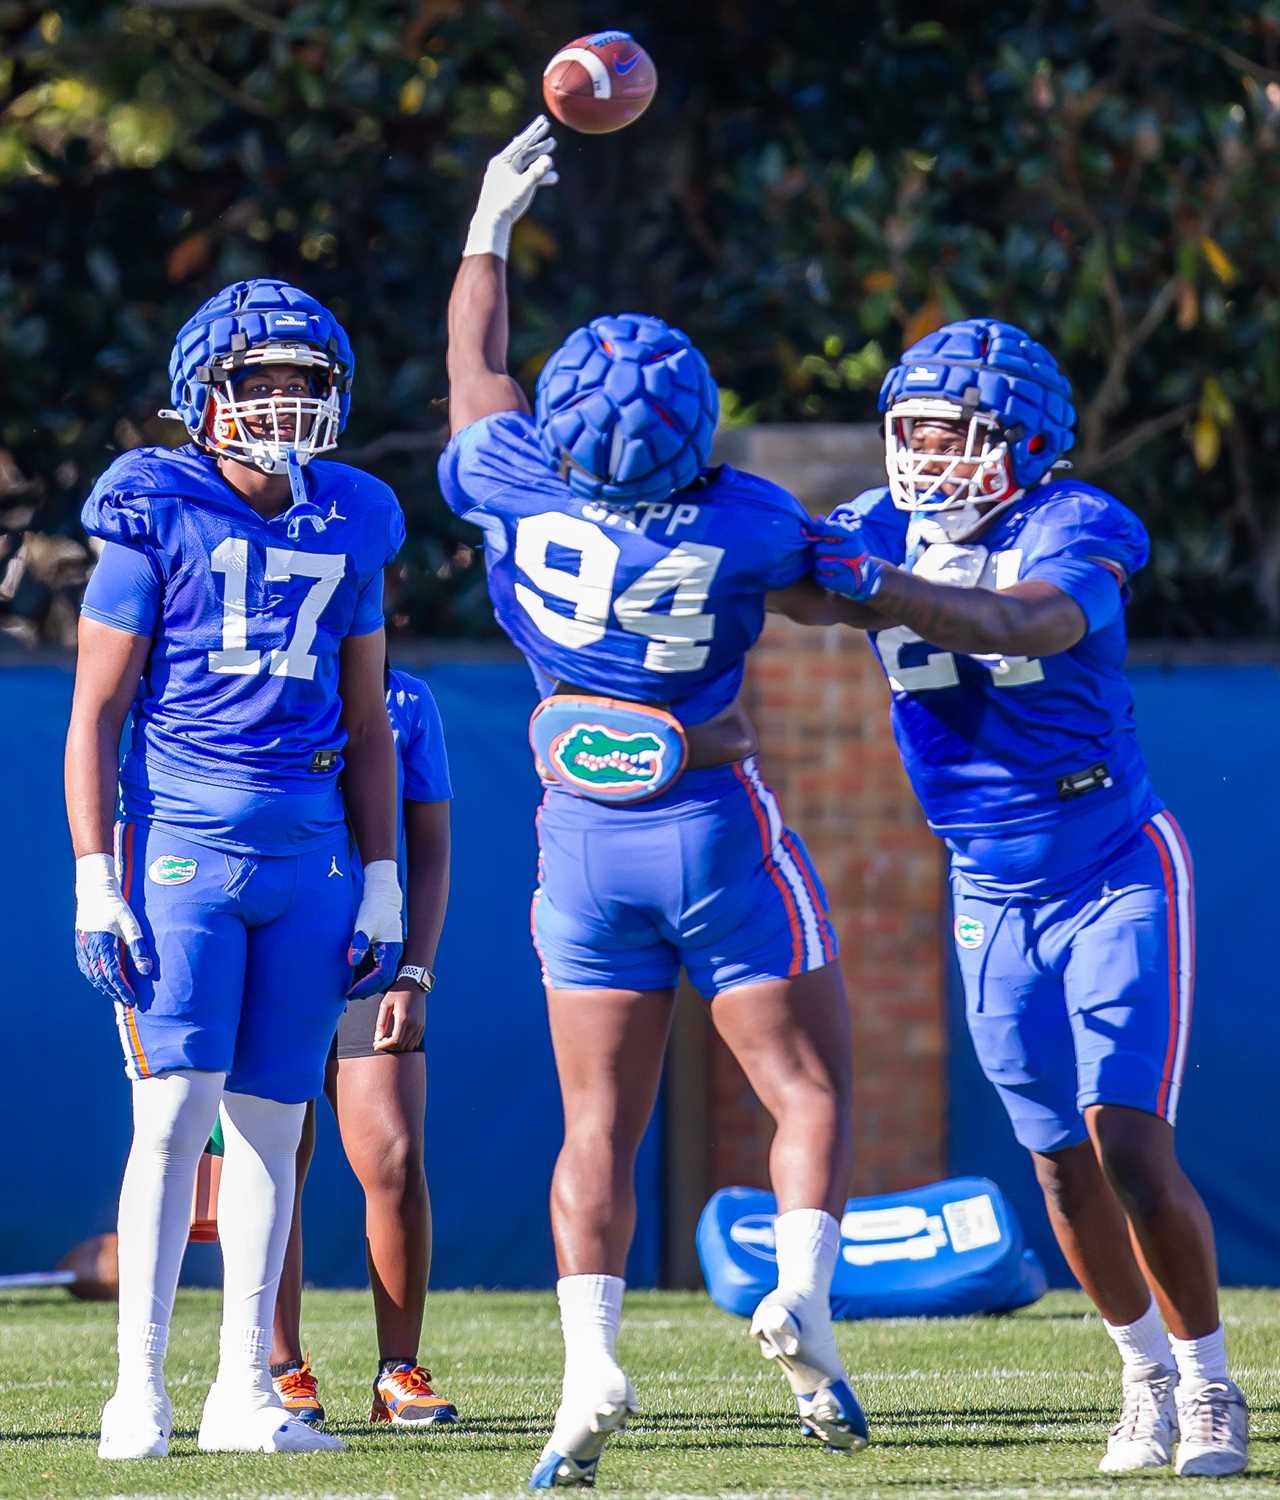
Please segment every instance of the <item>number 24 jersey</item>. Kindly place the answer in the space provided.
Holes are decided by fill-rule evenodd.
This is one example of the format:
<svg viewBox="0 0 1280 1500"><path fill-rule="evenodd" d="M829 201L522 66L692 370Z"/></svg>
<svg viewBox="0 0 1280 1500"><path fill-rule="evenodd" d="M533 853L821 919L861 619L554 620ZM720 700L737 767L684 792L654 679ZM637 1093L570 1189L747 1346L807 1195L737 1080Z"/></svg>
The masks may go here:
<svg viewBox="0 0 1280 1500"><path fill-rule="evenodd" d="M512 410L478 420L455 434L440 460L440 486L451 509L483 528L490 591L497 620L528 660L544 697L557 681L601 695L668 706L685 723L703 722L735 700L742 681L745 654L763 628L765 594L806 577L812 564L806 514L795 497L767 481L725 466L705 471L699 482L661 502L624 509L582 499L546 465L531 417Z"/></svg>

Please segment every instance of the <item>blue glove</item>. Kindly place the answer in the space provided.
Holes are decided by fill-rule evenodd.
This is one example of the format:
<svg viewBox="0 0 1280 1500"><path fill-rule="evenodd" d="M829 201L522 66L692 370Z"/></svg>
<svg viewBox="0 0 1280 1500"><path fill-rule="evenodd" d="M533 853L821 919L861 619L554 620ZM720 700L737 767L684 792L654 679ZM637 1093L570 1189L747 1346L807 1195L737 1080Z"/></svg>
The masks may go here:
<svg viewBox="0 0 1280 1500"><path fill-rule="evenodd" d="M372 861L364 870L364 888L356 919L356 930L349 945L348 960L353 972L352 981L346 993L347 998L361 998L385 992L392 984L398 971L403 950L402 900L396 864L391 860ZM371 957L372 965L364 974L356 974L362 964Z"/></svg>
<svg viewBox="0 0 1280 1500"><path fill-rule="evenodd" d="M810 534L815 546L814 578L823 589L863 603L874 596L882 585L885 564L868 554L859 526L848 527L828 521L811 524Z"/></svg>
<svg viewBox="0 0 1280 1500"><path fill-rule="evenodd" d="M132 1005L136 996L125 974L122 959L126 947L137 971L145 975L151 972L152 962L144 943L141 927L122 895L112 858L104 853L81 856L76 862L76 961L82 975L108 998L126 1005Z"/></svg>

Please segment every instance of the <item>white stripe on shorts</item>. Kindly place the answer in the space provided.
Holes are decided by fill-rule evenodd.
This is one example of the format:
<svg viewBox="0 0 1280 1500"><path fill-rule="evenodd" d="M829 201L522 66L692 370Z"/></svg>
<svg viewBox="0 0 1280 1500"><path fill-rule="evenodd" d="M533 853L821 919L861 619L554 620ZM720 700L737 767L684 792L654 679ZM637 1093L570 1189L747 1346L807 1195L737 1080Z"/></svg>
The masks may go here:
<svg viewBox="0 0 1280 1500"><path fill-rule="evenodd" d="M805 972L825 965L827 961L821 938L821 918L810 895L806 881L795 860L783 841L784 824L775 796L760 778L755 758L751 757L742 764L764 807L768 821L772 855L791 892L800 915L804 949L803 959Z"/></svg>
<svg viewBox="0 0 1280 1500"><path fill-rule="evenodd" d="M1177 1012L1177 1033L1166 1112L1170 1125L1175 1124L1186 1059L1193 1001L1194 963L1194 917L1193 878L1178 830L1167 813L1161 811L1151 821L1169 857L1173 872L1176 907L1176 927L1178 947Z"/></svg>

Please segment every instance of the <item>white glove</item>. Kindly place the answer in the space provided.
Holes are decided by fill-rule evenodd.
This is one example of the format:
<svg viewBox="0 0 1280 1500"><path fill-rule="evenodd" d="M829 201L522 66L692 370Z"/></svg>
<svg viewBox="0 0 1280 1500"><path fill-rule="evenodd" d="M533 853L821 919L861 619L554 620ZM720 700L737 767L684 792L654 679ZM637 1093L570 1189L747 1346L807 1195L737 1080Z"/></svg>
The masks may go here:
<svg viewBox="0 0 1280 1500"><path fill-rule="evenodd" d="M462 256L491 253L505 260L508 254L512 227L528 208L539 186L558 183L551 155L558 143L550 134L550 124L545 115L540 114L488 163Z"/></svg>
<svg viewBox="0 0 1280 1500"><path fill-rule="evenodd" d="M146 950L141 927L122 894L112 857L104 853L94 853L77 858L75 876L76 910L75 918L77 963L84 976L109 998L131 1004L135 995L121 964L121 943L126 947L136 970L145 976L151 972L152 962Z"/></svg>
<svg viewBox="0 0 1280 1500"><path fill-rule="evenodd" d="M353 981L347 991L347 998L359 998L384 992L394 980L403 948L402 897L396 861L385 859L372 862L363 869L363 891L355 922L355 930L348 952L348 961L353 970L358 970L366 955L372 955L373 967L368 973Z"/></svg>

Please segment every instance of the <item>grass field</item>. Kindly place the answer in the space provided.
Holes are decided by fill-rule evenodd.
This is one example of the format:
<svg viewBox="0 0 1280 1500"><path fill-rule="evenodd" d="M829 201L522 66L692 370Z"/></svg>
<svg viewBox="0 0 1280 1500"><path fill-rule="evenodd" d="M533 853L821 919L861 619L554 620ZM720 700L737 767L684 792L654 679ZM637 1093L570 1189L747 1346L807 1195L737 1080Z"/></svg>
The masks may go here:
<svg viewBox="0 0 1280 1500"><path fill-rule="evenodd" d="M1078 1294L1056 1293L1014 1317L984 1320L903 1320L841 1325L840 1344L872 1423L873 1447L858 1456L832 1456L799 1436L783 1380L760 1360L740 1324L694 1294L630 1294L620 1349L644 1408L631 1429L612 1443L601 1462L598 1489L656 1497L854 1495L912 1500L989 1496L1009 1500L1106 1495L1121 1490L1146 1500L1212 1487L1214 1496L1262 1496L1280 1491L1280 1291L1228 1293L1225 1312L1232 1363L1254 1409L1254 1454L1248 1477L1224 1481L1175 1480L1170 1471L1115 1481L1094 1468L1118 1403L1117 1369L1098 1321ZM417 1436L367 1426L371 1361L369 1299L355 1292L308 1293L305 1324L332 1429L350 1440L346 1453L310 1457L200 1456L193 1437L216 1355L217 1294L181 1293L167 1368L176 1411L176 1437L168 1461L101 1464L95 1457L96 1420L111 1385L114 1307L73 1303L61 1293L25 1293L0 1301L0 1497L150 1495L355 1497L513 1496L520 1494L545 1436L558 1391L561 1339L551 1294L438 1293L429 1300L429 1350L438 1385L460 1407L459 1427Z"/></svg>

